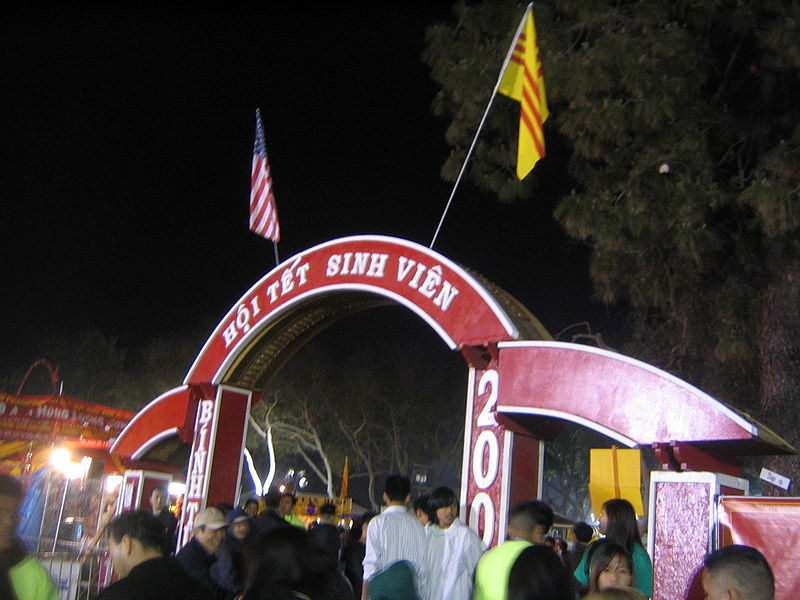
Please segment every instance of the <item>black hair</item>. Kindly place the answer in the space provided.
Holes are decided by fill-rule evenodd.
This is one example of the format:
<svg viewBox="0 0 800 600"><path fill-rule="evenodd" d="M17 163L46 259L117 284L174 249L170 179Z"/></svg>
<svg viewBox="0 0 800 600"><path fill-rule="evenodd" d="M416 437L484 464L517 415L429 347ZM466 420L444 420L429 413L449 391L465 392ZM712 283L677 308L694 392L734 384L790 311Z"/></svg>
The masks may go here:
<svg viewBox="0 0 800 600"><path fill-rule="evenodd" d="M538 500L529 500L515 505L509 512L508 521L521 529L531 532L536 525L542 526L545 533L551 528L554 521L554 513L551 507L545 503Z"/></svg>
<svg viewBox="0 0 800 600"><path fill-rule="evenodd" d="M428 513L433 523L438 525L438 520L436 513L439 509L458 504L458 496L450 488L444 487L439 487L434 490L429 497L428 506Z"/></svg>
<svg viewBox="0 0 800 600"><path fill-rule="evenodd" d="M627 500L621 499L612 499L602 504L608 519L607 531L605 532L606 538L622 546L631 554L635 544L643 546L639 532L634 509L632 505Z"/></svg>
<svg viewBox="0 0 800 600"><path fill-rule="evenodd" d="M160 521L149 511L138 510L124 512L112 519L108 526L109 536L118 544L126 535L139 541L145 549L157 549L164 553L165 536L164 527Z"/></svg>
<svg viewBox="0 0 800 600"><path fill-rule="evenodd" d="M577 540L582 543L588 543L592 538L594 533L592 527L586 523L581 521L577 523L573 526L573 531Z"/></svg>
<svg viewBox="0 0 800 600"><path fill-rule="evenodd" d="M323 556L322 551L312 543L307 532L299 527L278 527L261 535L244 549L245 569L244 597L248 600L292 600L298 598L297 593L319 600L352 600L352 594L345 581L334 568L329 567Z"/></svg>
<svg viewBox="0 0 800 600"><path fill-rule="evenodd" d="M216 504L216 508L218 508L223 514L223 516L227 516L227 514L231 512L234 508L235 507L231 504L226 502L221 502Z"/></svg>
<svg viewBox="0 0 800 600"><path fill-rule="evenodd" d="M360 540L364 528L378 513L371 511L367 511L359 518L354 521L349 533L349 539L356 541Z"/></svg>
<svg viewBox="0 0 800 600"><path fill-rule="evenodd" d="M0 474L0 496L9 496L18 501L22 500L24 496L24 489L20 481L16 478L7 474Z"/></svg>
<svg viewBox="0 0 800 600"><path fill-rule="evenodd" d="M334 504L329 502L327 502L321 506L320 510L320 514L336 515L336 508Z"/></svg>
<svg viewBox="0 0 800 600"><path fill-rule="evenodd" d="M425 494L420 496L414 500L412 506L414 510L421 510L427 513L429 506L429 500L430 496L427 494Z"/></svg>
<svg viewBox="0 0 800 600"><path fill-rule="evenodd" d="M733 581L742 597L754 600L772 600L774 593L774 577L771 567L763 555L755 548L743 545L730 545L719 549L707 555L704 561L704 566L712 575L722 573Z"/></svg>
<svg viewBox="0 0 800 600"><path fill-rule="evenodd" d="M606 570L615 556L620 556L625 562L631 574L633 584L633 566L632 555L628 552L626 548L607 539L603 539L596 542L587 549L586 567L588 583L590 591L598 590L598 580L601 573Z"/></svg>
<svg viewBox="0 0 800 600"><path fill-rule="evenodd" d="M265 507L271 509L276 509L280 502L281 497L281 493L274 489L272 489L263 495L263 499Z"/></svg>
<svg viewBox="0 0 800 600"><path fill-rule="evenodd" d="M549 547L542 545L533 545L524 549L516 559L510 571L508 582L507 600L572 600L575 596L571 586L570 575L564 567L558 556Z"/></svg>
<svg viewBox="0 0 800 600"><path fill-rule="evenodd" d="M431 515L430 507L429 505L430 497L428 494L424 494L415 499L412 505L414 511L422 511L427 517L430 522L434 522L434 516Z"/></svg>
<svg viewBox="0 0 800 600"><path fill-rule="evenodd" d="M404 501L410 492L410 480L406 477L399 475L391 475L385 480L384 491L391 501L400 502Z"/></svg>

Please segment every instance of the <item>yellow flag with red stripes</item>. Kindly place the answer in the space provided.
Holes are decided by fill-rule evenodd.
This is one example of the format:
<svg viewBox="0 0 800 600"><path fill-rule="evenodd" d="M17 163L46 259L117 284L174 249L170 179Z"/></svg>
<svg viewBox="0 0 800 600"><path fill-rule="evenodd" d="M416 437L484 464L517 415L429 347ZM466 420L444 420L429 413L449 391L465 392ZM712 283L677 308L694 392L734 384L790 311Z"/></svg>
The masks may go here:
<svg viewBox="0 0 800 600"><path fill-rule="evenodd" d="M532 9L529 5L524 26L517 39L513 53L507 65L498 89L501 93L520 102L520 114L517 168L517 177L521 180L531 171L538 160L545 156L545 148L543 130L543 124L549 114L545 94L545 89Z"/></svg>

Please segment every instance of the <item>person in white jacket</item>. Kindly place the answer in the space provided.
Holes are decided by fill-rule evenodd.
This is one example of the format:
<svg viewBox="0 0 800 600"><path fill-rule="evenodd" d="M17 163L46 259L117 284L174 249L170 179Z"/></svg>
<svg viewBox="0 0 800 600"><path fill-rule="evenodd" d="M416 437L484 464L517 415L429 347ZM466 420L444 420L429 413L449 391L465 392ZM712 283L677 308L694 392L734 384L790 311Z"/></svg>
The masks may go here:
<svg viewBox="0 0 800 600"><path fill-rule="evenodd" d="M479 536L458 518L459 512L458 498L453 491L445 487L441 487L432 492L429 499L429 511L434 523L429 528L429 552L431 564L430 589L430 600L469 600L472 594L474 575L478 563L486 548Z"/></svg>

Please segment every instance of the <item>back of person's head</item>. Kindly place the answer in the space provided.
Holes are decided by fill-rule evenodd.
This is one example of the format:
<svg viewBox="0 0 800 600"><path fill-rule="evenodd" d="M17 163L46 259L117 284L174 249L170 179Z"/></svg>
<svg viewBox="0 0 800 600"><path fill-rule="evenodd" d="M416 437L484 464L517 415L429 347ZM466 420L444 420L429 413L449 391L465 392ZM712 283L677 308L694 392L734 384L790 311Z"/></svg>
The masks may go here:
<svg viewBox="0 0 800 600"><path fill-rule="evenodd" d="M244 597L248 600L294 600L297 596L292 592L298 592L315 600L344 600L351 595L336 572L328 567L319 548L312 544L306 531L298 527L278 527L260 536L244 549L245 569L245 588Z"/></svg>
<svg viewBox="0 0 800 600"><path fill-rule="evenodd" d="M108 526L109 537L116 543L120 543L123 537L127 536L138 541L145 550L157 550L163 553L165 541L164 525L149 511L138 510L124 512L112 519Z"/></svg>
<svg viewBox="0 0 800 600"><path fill-rule="evenodd" d="M427 494L423 494L417 498L413 501L412 506L415 511L420 510L426 513L430 512L429 511L429 500L430 496Z"/></svg>
<svg viewBox="0 0 800 600"><path fill-rule="evenodd" d="M268 509L277 509L280 503L281 497L281 493L274 489L270 489L267 493L263 495L264 506Z"/></svg>
<svg viewBox="0 0 800 600"><path fill-rule="evenodd" d="M711 553L705 558L704 565L708 577L712 577L716 584L726 589L736 590L743 600L772 600L774 596L774 576L771 568L765 558L757 549L743 545L731 545L719 549Z"/></svg>
<svg viewBox="0 0 800 600"><path fill-rule="evenodd" d="M371 511L367 511L359 518L354 521L349 533L349 539L352 541L357 541L361 538L364 528L368 526L369 523L378 513Z"/></svg>
<svg viewBox="0 0 800 600"><path fill-rule="evenodd" d="M409 496L411 487L410 484L410 480L406 477L399 475L391 475L385 480L384 492L388 497L390 501L397 502L403 502Z"/></svg>
<svg viewBox="0 0 800 600"><path fill-rule="evenodd" d="M635 511L631 503L623 499L613 499L604 503L603 510L605 510L608 520L608 524L605 534L607 538L623 546L632 553L634 544L642 545L641 539L638 528Z"/></svg>
<svg viewBox="0 0 800 600"><path fill-rule="evenodd" d="M515 561L509 574L507 600L572 600L574 595L569 574L556 554L548 547L541 545L533 545L524 549Z"/></svg>
<svg viewBox="0 0 800 600"><path fill-rule="evenodd" d="M234 508L235 507L231 504L226 502L221 502L216 504L216 508L220 510L223 514L225 516L227 516Z"/></svg>
<svg viewBox="0 0 800 600"><path fill-rule="evenodd" d="M362 528L368 525L371 520L379 514L373 511L366 511L362 516L360 520L360 525Z"/></svg>
<svg viewBox="0 0 800 600"><path fill-rule="evenodd" d="M581 521L576 523L573 527L573 531L577 540L582 543L586 544L590 542L592 538L594 533L592 527L586 523Z"/></svg>
<svg viewBox="0 0 800 600"><path fill-rule="evenodd" d="M320 515L336 515L336 508L334 504L329 502L327 502L321 506L320 511Z"/></svg>
<svg viewBox="0 0 800 600"><path fill-rule="evenodd" d="M583 597L583 600L648 600L641 592L634 588L628 587L624 588L611 588L604 591L594 591Z"/></svg>
<svg viewBox="0 0 800 600"><path fill-rule="evenodd" d="M516 505L509 511L508 522L512 535L532 541L535 529L539 529L542 536L551 528L554 521L554 513L551 507L545 503L538 500L529 500Z"/></svg>
<svg viewBox="0 0 800 600"><path fill-rule="evenodd" d="M284 527L274 529L260 536L244 549L245 569L245 596L250 600L267 597L267 590L276 599L289 598L304 577L306 569L305 561L318 552L309 544L307 532L297 527Z"/></svg>
<svg viewBox="0 0 800 600"><path fill-rule="evenodd" d="M19 502L21 502L24 496L24 489L20 481L13 476L6 474L0 474L0 496L10 497Z"/></svg>
<svg viewBox="0 0 800 600"><path fill-rule="evenodd" d="M592 544L587 550L586 566L588 570L589 590L594 591L600 589L599 579L601 574L609 569L616 564L626 567L631 576L631 581L633 576L632 561L632 557L626 548L607 539L603 539Z"/></svg>

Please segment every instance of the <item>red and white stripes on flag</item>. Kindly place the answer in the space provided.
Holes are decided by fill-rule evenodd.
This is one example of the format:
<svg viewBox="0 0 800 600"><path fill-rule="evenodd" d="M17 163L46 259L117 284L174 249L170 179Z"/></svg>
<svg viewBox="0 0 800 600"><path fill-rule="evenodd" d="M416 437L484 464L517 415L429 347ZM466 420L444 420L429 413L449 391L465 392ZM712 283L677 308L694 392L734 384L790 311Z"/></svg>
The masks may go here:
<svg viewBox="0 0 800 600"><path fill-rule="evenodd" d="M280 241L280 230L275 200L272 187L270 168L266 152L263 127L260 110L256 110L256 132L251 173L250 220L250 230L276 243Z"/></svg>

